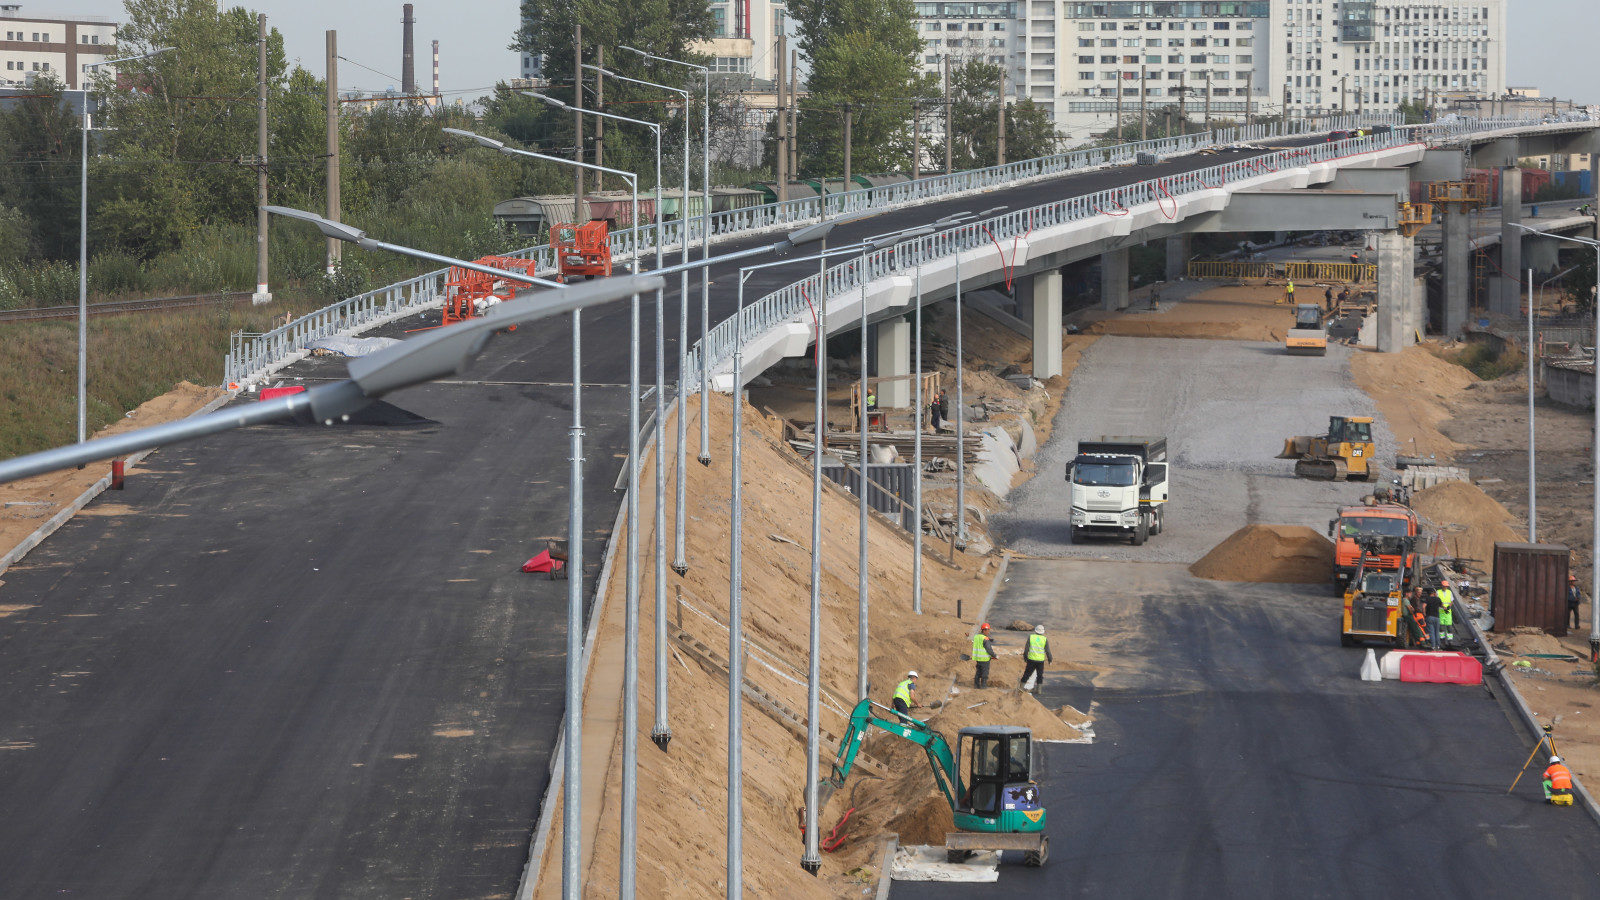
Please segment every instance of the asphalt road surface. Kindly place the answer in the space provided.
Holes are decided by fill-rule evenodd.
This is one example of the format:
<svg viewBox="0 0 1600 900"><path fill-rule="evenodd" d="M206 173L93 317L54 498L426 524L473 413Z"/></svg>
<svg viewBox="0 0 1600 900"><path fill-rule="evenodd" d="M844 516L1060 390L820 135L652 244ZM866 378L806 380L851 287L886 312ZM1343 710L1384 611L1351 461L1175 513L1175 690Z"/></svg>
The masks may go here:
<svg viewBox="0 0 1600 900"><path fill-rule="evenodd" d="M569 324L561 319L496 339L469 375L397 393L375 423L322 428L262 427L160 451L117 493L108 493L5 575L4 603L22 608L0 619L0 841L0 897L474 897L509 893L518 882L562 711L565 584L518 573L519 563L566 530ZM627 312L625 303L584 314L587 556L591 583L621 497L611 491L626 446ZM835 242L924 223L959 210L1029 205L1251 155L1244 151L1096 172L886 214L839 228ZM714 271L713 320L731 313L737 276L727 268ZM752 299L811 270L810 265L768 270L747 286ZM313 359L282 373L285 380L338 377L339 364ZM416 318L373 333L397 336L428 323ZM771 241L768 237L718 246L720 252ZM667 309L668 333L676 335L676 300Z"/></svg>
<svg viewBox="0 0 1600 900"><path fill-rule="evenodd" d="M1038 778L1048 812L1049 858L1045 868L1028 869L1008 853L997 883L952 885L894 882L896 898L1047 897L1600 897L1600 830L1582 810L1545 806L1534 770L1506 795L1532 745L1485 687L1360 682L1361 650L1339 647L1334 601L1320 587L1229 584L1192 579L1181 565L1068 560L1017 560L989 618L1045 623L1060 660L1069 644L1101 670L1096 673L1047 672L1042 700L1094 710L1093 744L1044 744Z"/></svg>
<svg viewBox="0 0 1600 900"><path fill-rule="evenodd" d="M1288 436L1326 433L1329 415L1377 415L1373 402L1355 386L1348 372L1349 348L1332 344L1326 357L1287 356L1279 344L1216 340L1189 340L1102 336L1089 347L1073 374L1053 436L1038 456L1037 475L1012 494L1004 512L995 516L1006 545L1024 554L1192 563L1241 526L1253 523L1304 525L1322 532L1338 504L1358 502L1375 484L1319 482L1294 477L1292 461L1275 459ZM1138 548L1110 538L1091 536L1074 546L1069 535L1070 489L1064 475L1079 440L1104 435L1165 435L1172 464L1172 487L1163 531ZM1379 459L1394 462L1395 442L1381 420L1375 428Z"/></svg>

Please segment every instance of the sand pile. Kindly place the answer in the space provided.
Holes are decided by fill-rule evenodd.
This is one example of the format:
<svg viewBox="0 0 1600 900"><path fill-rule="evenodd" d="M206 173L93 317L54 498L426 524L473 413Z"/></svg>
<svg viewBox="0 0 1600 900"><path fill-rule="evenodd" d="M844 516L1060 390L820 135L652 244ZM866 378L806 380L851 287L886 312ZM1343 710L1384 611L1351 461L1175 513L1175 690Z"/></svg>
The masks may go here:
<svg viewBox="0 0 1600 900"><path fill-rule="evenodd" d="M1292 307L1277 303L1283 296L1283 287L1255 285L1228 285L1207 289L1160 313L1154 314L1088 313L1086 333L1146 337L1165 337L1282 342L1292 322Z"/></svg>
<svg viewBox="0 0 1600 900"><path fill-rule="evenodd" d="M1030 694L1014 690L1007 684L999 688L992 687L980 690L964 688L947 703L929 722L953 744L960 729L965 727L1003 725L1025 726L1031 729L1035 740L1073 740L1081 735L1066 724L1061 716L1042 705ZM1065 706L1075 724L1082 724L1088 717Z"/></svg>
<svg viewBox="0 0 1600 900"><path fill-rule="evenodd" d="M1196 577L1213 580L1239 582L1318 583L1327 581L1334 561L1334 545L1322 535L1305 526L1250 525L1236 531L1188 569Z"/></svg>
<svg viewBox="0 0 1600 900"><path fill-rule="evenodd" d="M1492 571L1494 544L1499 541L1524 541L1526 536L1513 528L1515 520L1505 508L1475 485L1462 482L1450 482L1413 494L1412 507L1438 531L1443 554L1473 560L1486 571Z"/></svg>
<svg viewBox="0 0 1600 900"><path fill-rule="evenodd" d="M1452 402L1461 392L1481 383L1477 376L1465 368L1441 357L1427 347L1413 346L1398 354L1360 353L1351 356L1351 372L1358 386L1373 398L1399 441L1402 453L1409 455L1434 456L1446 461L1461 446L1441 433L1440 425L1453 416Z"/></svg>

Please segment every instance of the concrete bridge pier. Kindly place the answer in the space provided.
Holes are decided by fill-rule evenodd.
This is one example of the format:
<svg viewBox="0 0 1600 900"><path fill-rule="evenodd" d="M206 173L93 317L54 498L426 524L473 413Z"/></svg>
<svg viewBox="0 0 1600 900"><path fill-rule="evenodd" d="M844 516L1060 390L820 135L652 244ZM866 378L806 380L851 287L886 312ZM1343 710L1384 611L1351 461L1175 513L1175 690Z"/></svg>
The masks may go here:
<svg viewBox="0 0 1600 900"><path fill-rule="evenodd" d="M1127 248L1102 253L1100 259L1101 265L1102 311L1121 311L1129 306L1129 272L1130 254Z"/></svg>
<svg viewBox="0 0 1600 900"><path fill-rule="evenodd" d="M1470 266L1469 217L1459 204L1443 204L1442 236L1443 246L1443 312L1442 333L1447 339L1458 337L1467 323L1470 312L1472 286Z"/></svg>
<svg viewBox="0 0 1600 900"><path fill-rule="evenodd" d="M1165 281L1172 282L1179 280L1186 274L1187 262L1191 254L1192 235L1187 232L1167 236L1165 247Z"/></svg>
<svg viewBox="0 0 1600 900"><path fill-rule="evenodd" d="M902 316L876 323L876 371L878 378L911 375L912 343L912 325ZM910 407L913 393L913 385L908 377L893 381L883 381L876 385L878 407L899 409Z"/></svg>
<svg viewBox="0 0 1600 900"><path fill-rule="evenodd" d="M1392 230L1376 233L1378 278L1377 341L1379 351L1387 353L1399 352L1413 342L1412 329L1417 320L1415 307L1418 302L1414 274L1414 239Z"/></svg>
<svg viewBox="0 0 1600 900"><path fill-rule="evenodd" d="M1031 276L1032 313L1031 317L1032 335L1032 376L1042 380L1061 375L1063 371L1062 362L1062 310L1063 302L1062 291L1063 279L1060 269L1054 268Z"/></svg>
<svg viewBox="0 0 1600 900"><path fill-rule="evenodd" d="M1523 274L1522 251L1523 232L1517 227L1522 221L1521 169L1513 166L1500 169L1500 196L1502 229L1500 259L1501 270L1496 281L1498 288L1491 303L1491 312L1498 315L1519 316L1521 311Z"/></svg>

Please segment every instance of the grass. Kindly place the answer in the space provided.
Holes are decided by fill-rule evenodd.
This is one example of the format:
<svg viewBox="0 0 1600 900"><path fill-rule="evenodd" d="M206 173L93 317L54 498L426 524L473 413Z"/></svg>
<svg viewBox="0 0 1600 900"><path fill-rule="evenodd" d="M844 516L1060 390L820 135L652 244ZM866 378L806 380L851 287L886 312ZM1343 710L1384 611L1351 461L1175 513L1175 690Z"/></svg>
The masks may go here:
<svg viewBox="0 0 1600 900"><path fill-rule="evenodd" d="M1472 343L1459 352L1442 354L1444 358L1466 368L1483 380L1490 381L1521 371L1526 367L1526 361L1520 352L1510 349L1498 352L1486 343Z"/></svg>
<svg viewBox="0 0 1600 900"><path fill-rule="evenodd" d="M198 309L90 319L88 330L89 364L87 399L88 430L90 434L122 417L125 412L168 391L181 379L203 385L219 385L230 334L236 330L265 331L288 312L298 315L322 305L319 299L282 299L260 307L228 305ZM0 459L70 443L76 439L77 334L75 320L0 325Z"/></svg>

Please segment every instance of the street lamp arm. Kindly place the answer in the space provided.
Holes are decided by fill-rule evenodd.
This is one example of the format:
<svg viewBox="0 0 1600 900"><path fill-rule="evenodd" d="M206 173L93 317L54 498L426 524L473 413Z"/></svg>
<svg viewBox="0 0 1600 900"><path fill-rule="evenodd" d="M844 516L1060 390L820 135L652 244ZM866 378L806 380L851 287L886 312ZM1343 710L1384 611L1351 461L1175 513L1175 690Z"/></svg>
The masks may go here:
<svg viewBox="0 0 1600 900"><path fill-rule="evenodd" d="M622 81L669 91L679 94L684 97L686 102L689 96L689 90L676 88L644 80L622 75L607 69L590 64L583 64L583 67L604 75L612 77Z"/></svg>
<svg viewBox="0 0 1600 900"><path fill-rule="evenodd" d="M616 175L630 180L636 177L634 173L621 170L511 147L500 141L485 137L472 132L453 128L443 128L444 132L454 135L466 137L475 141L481 146L510 155L519 155Z"/></svg>
<svg viewBox="0 0 1600 900"><path fill-rule="evenodd" d="M579 111L585 114L603 118L645 126L658 132L662 129L660 124L622 116L593 109L585 108ZM525 95L543 101L549 105L564 109L573 109L569 104L534 92L520 92Z"/></svg>
<svg viewBox="0 0 1600 900"><path fill-rule="evenodd" d="M619 45L619 49L625 50L636 54L642 57L653 60L681 66L697 70L709 76L710 71L709 67L660 56L626 45Z"/></svg>
<svg viewBox="0 0 1600 900"><path fill-rule="evenodd" d="M1600 241L1558 234L1552 232L1542 231L1517 223L1507 223L1518 229L1543 237L1572 242L1594 247L1600 247Z"/></svg>

